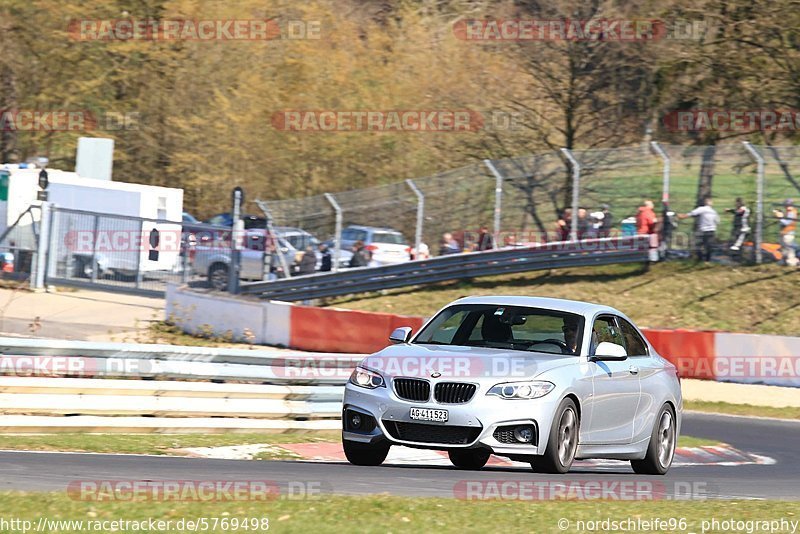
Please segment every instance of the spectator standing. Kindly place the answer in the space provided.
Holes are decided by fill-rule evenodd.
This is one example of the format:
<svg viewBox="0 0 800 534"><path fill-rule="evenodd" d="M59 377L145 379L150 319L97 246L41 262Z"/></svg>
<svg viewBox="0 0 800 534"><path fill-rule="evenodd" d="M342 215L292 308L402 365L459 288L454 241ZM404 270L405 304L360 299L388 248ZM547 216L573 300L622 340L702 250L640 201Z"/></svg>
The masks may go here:
<svg viewBox="0 0 800 534"><path fill-rule="evenodd" d="M795 267L798 265L798 258L794 247L798 217L798 211L792 199L787 199L784 203L784 210L774 210L774 215L779 219L781 240L781 252L785 265Z"/></svg>
<svg viewBox="0 0 800 534"><path fill-rule="evenodd" d="M556 223L556 241L567 241L570 239L571 227L571 209L567 208L562 211L562 212Z"/></svg>
<svg viewBox="0 0 800 534"><path fill-rule="evenodd" d="M659 245L660 257L665 260L673 232L677 226L676 213L670 209L668 201L662 201L662 217L659 229Z"/></svg>
<svg viewBox="0 0 800 534"><path fill-rule="evenodd" d="M578 216L577 237L580 240L589 237L591 226L591 222L589 219L587 211L585 208L579 208L578 212Z"/></svg>
<svg viewBox="0 0 800 534"><path fill-rule="evenodd" d="M327 245L323 243L320 243L318 249L320 253L321 258L320 272L327 272L332 270L332 255Z"/></svg>
<svg viewBox="0 0 800 534"><path fill-rule="evenodd" d="M601 204L601 212L602 216L598 230L598 237L605 238L610 236L611 230L613 226L613 217L608 204Z"/></svg>
<svg viewBox="0 0 800 534"><path fill-rule="evenodd" d="M654 210L654 204L652 200L645 200L639 208L636 217L636 230L638 235L647 235L649 238L649 259L653 262L658 261L659 257L658 250L659 245L658 232L658 219Z"/></svg>
<svg viewBox="0 0 800 534"><path fill-rule="evenodd" d="M696 218L696 243L698 260L708 262L711 258L711 253L715 237L716 231L720 221L719 215L713 207L713 200L709 197L705 197L702 205L697 207L689 213L679 215L678 219L685 219L691 217Z"/></svg>
<svg viewBox="0 0 800 534"><path fill-rule="evenodd" d="M651 235L655 233L658 220L654 210L654 202L646 199L638 209L636 217L636 224L637 234Z"/></svg>
<svg viewBox="0 0 800 534"><path fill-rule="evenodd" d="M368 266L371 260L371 253L366 248L362 240L357 240L352 247L353 253L349 265L351 268Z"/></svg>
<svg viewBox="0 0 800 534"><path fill-rule="evenodd" d="M298 274L302 275L311 274L315 273L316 263L316 257L313 249L311 246L307 246L298 264Z"/></svg>
<svg viewBox="0 0 800 534"><path fill-rule="evenodd" d="M730 251L739 251L746 237L751 230L749 224L750 209L744 203L741 197L737 197L735 201L735 207L726 209L726 213L733 213L733 224L731 236L731 242Z"/></svg>
<svg viewBox="0 0 800 534"><path fill-rule="evenodd" d="M487 225L481 225L478 236L477 249L479 251L491 250L494 249L494 240L492 235L489 231Z"/></svg>
<svg viewBox="0 0 800 534"><path fill-rule="evenodd" d="M440 245L439 252L439 256L460 253L461 249L457 241L453 237L451 233L444 233L442 237L442 241Z"/></svg>

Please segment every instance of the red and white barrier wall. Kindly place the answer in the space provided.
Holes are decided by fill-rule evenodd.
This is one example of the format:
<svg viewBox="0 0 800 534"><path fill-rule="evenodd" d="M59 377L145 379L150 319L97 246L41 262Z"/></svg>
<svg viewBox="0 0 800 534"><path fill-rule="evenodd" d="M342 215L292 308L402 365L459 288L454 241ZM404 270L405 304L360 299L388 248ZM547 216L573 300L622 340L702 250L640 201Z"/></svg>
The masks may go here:
<svg viewBox="0 0 800 534"><path fill-rule="evenodd" d="M423 325L424 318L383 313L302 306L279 302L253 300L201 294L170 285L167 292L166 318L190 333L208 333L261 344L284 346L300 350L339 353L372 353L386 346L389 332L400 326L410 326L416 331ZM708 331L643 329L645 335L658 352L677 366L681 377L720 381L800 387L800 337L731 333Z"/></svg>

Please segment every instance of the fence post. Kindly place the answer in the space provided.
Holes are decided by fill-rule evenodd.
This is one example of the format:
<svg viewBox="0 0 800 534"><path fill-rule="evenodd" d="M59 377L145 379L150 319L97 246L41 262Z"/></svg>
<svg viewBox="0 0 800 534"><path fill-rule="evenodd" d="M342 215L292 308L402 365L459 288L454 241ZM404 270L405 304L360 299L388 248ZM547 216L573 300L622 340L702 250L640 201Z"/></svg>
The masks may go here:
<svg viewBox="0 0 800 534"><path fill-rule="evenodd" d="M49 233L51 225L50 220L51 215L49 202L42 202L40 206L40 230L38 238L35 271L35 275L33 278L33 289L40 289L44 287L45 273L47 262L46 262L50 240Z"/></svg>
<svg viewBox="0 0 800 534"><path fill-rule="evenodd" d="M424 216L424 195L421 191L411 179L407 179L406 182L417 197L416 232L415 230L415 259L419 259L422 239Z"/></svg>
<svg viewBox="0 0 800 534"><path fill-rule="evenodd" d="M96 255L97 255L97 250L99 227L99 215L94 215L93 234L92 252L91 263L91 281L93 284L97 282L98 266Z"/></svg>
<svg viewBox="0 0 800 534"><path fill-rule="evenodd" d="M332 194L324 193L324 196L335 211L335 232L334 241L333 262L332 271L337 272L339 268L339 262L341 246L342 222L342 211Z"/></svg>
<svg viewBox="0 0 800 534"><path fill-rule="evenodd" d="M743 145L757 164L757 189L756 212L755 252L755 260L757 264L762 263L762 256L763 220L763 202L764 190L765 168L765 162L763 156L749 142L745 141Z"/></svg>
<svg viewBox="0 0 800 534"><path fill-rule="evenodd" d="M562 148L561 151L570 163L572 167L573 184L572 185L572 204L570 240L574 241L578 241L578 220L579 198L580 177L581 167L579 163L568 148Z"/></svg>
<svg viewBox="0 0 800 534"><path fill-rule="evenodd" d="M651 145L653 149L661 158L663 162L663 173L662 196L662 203L669 203L670 187L671 162L668 155L656 141L652 141Z"/></svg>
<svg viewBox="0 0 800 534"><path fill-rule="evenodd" d="M498 244L501 228L501 223L503 184L503 176L493 164L490 159L485 159L484 164L494 176L496 181L495 190L494 226L494 231L493 248L498 248Z"/></svg>
<svg viewBox="0 0 800 534"><path fill-rule="evenodd" d="M141 287L143 277L142 268L142 262L143 252L138 250L136 255L137 259L135 278L135 288L138 289ZM138 235L144 237L144 221L139 220L139 230ZM147 249L149 252L149 247Z"/></svg>

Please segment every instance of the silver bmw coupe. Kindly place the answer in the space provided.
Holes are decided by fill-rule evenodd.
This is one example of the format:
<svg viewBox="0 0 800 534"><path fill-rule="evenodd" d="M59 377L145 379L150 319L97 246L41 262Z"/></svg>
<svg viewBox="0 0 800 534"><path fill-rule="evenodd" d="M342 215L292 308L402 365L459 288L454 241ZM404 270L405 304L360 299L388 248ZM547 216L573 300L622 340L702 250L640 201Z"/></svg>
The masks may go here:
<svg viewBox="0 0 800 534"><path fill-rule="evenodd" d="M492 454L530 463L535 472L566 473L576 459L599 458L629 460L636 474L664 474L670 469L681 424L682 400L677 368L657 354L635 325L622 313L611 307L577 301L521 296L464 297L443 308L413 336L410 328L397 328L388 339L394 344L364 359L354 370L345 389L342 418L344 453L351 464L378 465L384 461L392 444L445 451L456 468L481 469Z"/></svg>

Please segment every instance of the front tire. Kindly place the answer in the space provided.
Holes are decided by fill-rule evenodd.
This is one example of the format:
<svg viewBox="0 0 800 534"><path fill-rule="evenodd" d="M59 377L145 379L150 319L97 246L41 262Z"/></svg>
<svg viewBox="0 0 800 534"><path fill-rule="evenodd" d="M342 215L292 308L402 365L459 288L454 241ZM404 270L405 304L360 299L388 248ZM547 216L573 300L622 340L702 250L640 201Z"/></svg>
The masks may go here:
<svg viewBox="0 0 800 534"><path fill-rule="evenodd" d="M573 400L567 398L562 401L557 410L550 430L547 448L541 457L537 457L531 464L533 471L540 473L563 474L568 472L574 460L578 443L580 423L576 406Z"/></svg>
<svg viewBox="0 0 800 534"><path fill-rule="evenodd" d="M472 450L452 450L448 451L448 455L451 462L456 468L467 470L478 470L485 466L490 456L490 451L483 449L476 449Z"/></svg>
<svg viewBox="0 0 800 534"><path fill-rule="evenodd" d="M634 473L652 475L664 475L669 469L673 460L677 441L675 417L671 407L665 403L655 421L645 458L641 460L630 460Z"/></svg>
<svg viewBox="0 0 800 534"><path fill-rule="evenodd" d="M354 465L365 466L377 466L382 464L388 454L390 447L388 444L369 444L356 442L348 440L343 440L343 449L348 462Z"/></svg>

